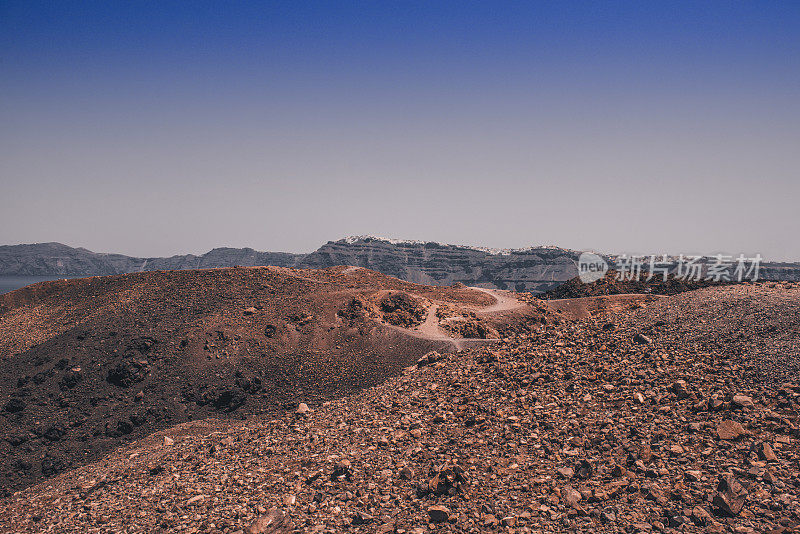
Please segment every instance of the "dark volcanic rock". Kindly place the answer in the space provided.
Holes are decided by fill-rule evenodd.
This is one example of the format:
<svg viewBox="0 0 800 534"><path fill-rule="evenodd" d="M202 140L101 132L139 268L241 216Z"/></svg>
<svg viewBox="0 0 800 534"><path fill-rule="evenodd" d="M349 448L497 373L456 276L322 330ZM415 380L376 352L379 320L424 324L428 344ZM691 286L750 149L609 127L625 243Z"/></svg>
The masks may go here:
<svg viewBox="0 0 800 534"><path fill-rule="evenodd" d="M23 411L25 409L26 405L25 401L19 398L15 397L10 399L4 406L4 410L11 413L15 413Z"/></svg>
<svg viewBox="0 0 800 534"><path fill-rule="evenodd" d="M147 375L149 367L146 361L126 361L118 364L108 371L107 378L108 382L117 386L126 388L138 382L141 382Z"/></svg>
<svg viewBox="0 0 800 534"><path fill-rule="evenodd" d="M740 482L731 475L723 475L720 479L716 494L714 495L712 504L717 512L723 515L734 516L738 515L745 503L747 492Z"/></svg>

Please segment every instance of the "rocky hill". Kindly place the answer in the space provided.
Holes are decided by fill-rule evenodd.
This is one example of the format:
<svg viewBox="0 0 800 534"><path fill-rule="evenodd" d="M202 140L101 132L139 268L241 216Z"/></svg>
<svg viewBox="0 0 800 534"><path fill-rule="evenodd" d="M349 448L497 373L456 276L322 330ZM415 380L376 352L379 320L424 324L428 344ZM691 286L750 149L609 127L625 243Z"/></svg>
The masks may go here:
<svg viewBox="0 0 800 534"><path fill-rule="evenodd" d="M323 270L296 270L272 267L148 272L38 283L0 296L0 495L98 457L116 447L178 423L210 417L226 418L257 414L277 415L303 401L310 406L382 382L433 349L443 354L502 336L508 328L543 315L535 307L511 298L462 287L435 287L413 284L363 269L342 267ZM508 314L496 309L498 299L510 303Z"/></svg>
<svg viewBox="0 0 800 534"><path fill-rule="evenodd" d="M796 533L800 517L800 387L795 380L800 361L797 343L800 285L770 283L703 288L673 296L643 297L639 305L619 307L576 321L538 321L492 345L443 356L429 354L398 376L362 392L274 418L259 418L222 428L209 421L185 423L116 451L102 460L58 476L0 501L0 532L206 532L218 534L374 532L420 534L427 532L762 533Z"/></svg>
<svg viewBox="0 0 800 534"><path fill-rule="evenodd" d="M116 254L96 253L83 248L74 248L58 243L43 243L39 244L12 245L0 246L0 276L96 276L158 270L197 269L232 267L237 265L246 266L293 266L302 255L277 252L259 252L249 248L216 248L201 256L191 255L181 255L164 258L140 258Z"/></svg>
<svg viewBox="0 0 800 534"><path fill-rule="evenodd" d="M607 272L603 278L590 283L584 283L577 277L543 293L537 296L543 299L570 299L606 295L634 294L673 295L706 287L718 285L724 285L724 282L717 282L706 280L687 280L679 279L670 274L665 281L662 277L655 277L649 281L644 279L638 280L618 280L618 271L611 270Z"/></svg>

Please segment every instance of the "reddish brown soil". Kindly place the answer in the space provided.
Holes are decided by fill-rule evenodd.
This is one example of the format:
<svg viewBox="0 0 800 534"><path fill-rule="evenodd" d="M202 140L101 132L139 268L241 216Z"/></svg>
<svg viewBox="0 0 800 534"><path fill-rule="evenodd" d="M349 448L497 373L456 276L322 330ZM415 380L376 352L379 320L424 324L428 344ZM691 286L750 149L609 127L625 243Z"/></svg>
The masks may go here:
<svg viewBox="0 0 800 534"><path fill-rule="evenodd" d="M300 400L313 404L377 384L430 350L451 351L453 344L402 328L387 327L387 319L409 326L433 303L480 308L493 304L493 297L471 289L421 286L362 269L295 270L276 268L238 268L213 270L152 272L41 283L0 297L0 492L8 492L98 457L120 445L175 424L211 416L225 418L293 409ZM387 294L402 305L391 310L379 306ZM353 308L355 302L364 303L364 314Z"/></svg>
<svg viewBox="0 0 800 534"><path fill-rule="evenodd" d="M423 533L544 532L645 533L665 532L753 534L797 532L800 524L800 386L795 378L800 360L800 285L717 286L628 306L601 308L580 321L547 322L494 344L443 356L431 354L386 382L300 414L256 418L221 429L208 422L185 423L143 440L0 501L0 532L202 532L211 534L383 532Z"/></svg>

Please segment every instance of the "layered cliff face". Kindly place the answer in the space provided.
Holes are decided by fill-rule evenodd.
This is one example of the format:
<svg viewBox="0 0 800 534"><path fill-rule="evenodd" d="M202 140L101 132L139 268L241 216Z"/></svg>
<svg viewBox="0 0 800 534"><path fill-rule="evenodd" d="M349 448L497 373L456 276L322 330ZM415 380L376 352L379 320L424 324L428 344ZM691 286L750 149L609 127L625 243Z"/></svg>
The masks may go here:
<svg viewBox="0 0 800 534"><path fill-rule="evenodd" d="M334 265L353 265L374 270L412 282L434 285L449 285L455 283L492 288L532 292L544 291L577 276L576 261L580 252L548 247L513 250L490 250L431 242L397 241L371 237L358 237L329 242L301 260L302 266L312 268Z"/></svg>
<svg viewBox="0 0 800 534"><path fill-rule="evenodd" d="M295 254L279 252L261 252L248 248L218 248L202 255L181 255L164 258L140 258L114 254L101 254L56 243L28 245L0 246L0 276L85 276L119 274L143 271L221 268L237 266L267 266L306 268L325 268L341 265L364 267L411 282L432 285L449 285L457 283L473 286L538 293L547 291L577 276L576 262L581 252L554 247L534 247L523 249L500 250L416 241L400 241L368 236L359 236L329 242L310 254ZM800 263L761 263L760 279L800 281ZM609 261L613 270L615 262Z"/></svg>
<svg viewBox="0 0 800 534"><path fill-rule="evenodd" d="M449 285L456 282L493 288L535 292L544 291L578 275L574 261L579 253L557 248L538 248L498 251L428 242L397 241L365 236L329 242L310 254L295 254L275 252L260 252L252 249L218 248L202 255L183 255L164 258L140 258L114 254L101 254L56 243L0 247L0 275L31 276L64 275L107 275L141 271L195 269L272 265L281 267L324 268L340 265L360 266L412 282L435 285Z"/></svg>
<svg viewBox="0 0 800 534"><path fill-rule="evenodd" d="M42 243L7 246L0 246L0 275L26 276L75 275L102 275L119 274L133 271L144 260L117 254L99 254L83 248L74 248L58 243Z"/></svg>

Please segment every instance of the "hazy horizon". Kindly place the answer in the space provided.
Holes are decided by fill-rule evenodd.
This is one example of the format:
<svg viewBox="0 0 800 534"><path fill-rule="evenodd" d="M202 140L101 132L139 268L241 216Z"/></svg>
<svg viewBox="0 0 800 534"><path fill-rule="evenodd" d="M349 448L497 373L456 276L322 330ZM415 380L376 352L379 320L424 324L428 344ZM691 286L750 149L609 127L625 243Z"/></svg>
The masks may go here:
<svg viewBox="0 0 800 534"><path fill-rule="evenodd" d="M397 241L436 242L433 240L396 238L389 236L380 236L369 234L355 236L343 236L339 238L326 240L310 250L264 250L249 246L233 247L226 245L214 246L207 250L174 252L159 256L155 255L147 255L127 254L118 250L94 250L87 247L74 244L55 242L21 243L0 243L0 246L37 245L55 243L75 248L83 248L95 253L106 254L122 254L130 257L149 258L157 258L190 255L201 256L214 250L227 248L240 249L250 248L257 252L286 253L300 255L312 253L327 243L355 237L364 237ZM669 251L625 250L603 250L591 247L581 248L573 248L551 243L533 243L517 247L495 247L470 243L455 243L437 242L442 245L471 248L503 250L522 250L528 248L539 248L556 247L576 251L596 252L613 256L618 255L639 256L648 257L652 255L678 256L680 253L689 256L707 256L712 257L718 254L728 254L736 258L742 252L718 251L713 254L707 254L700 251L678 252ZM764 262L800 262L800 260L770 258L761 256ZM754 252L749 255L754 257L759 252Z"/></svg>
<svg viewBox="0 0 800 534"><path fill-rule="evenodd" d="M613 253L634 252L762 254L767 259L800 261L800 175L800 4L574 2L537 5L461 3L191 3L125 4L90 2L77 5L8 1L0 4L0 188L0 244L52 242L142 257L200 254L219 246L249 247L262 251L310 252L329 240L363 234L497 248L518 248L541 244Z"/></svg>

